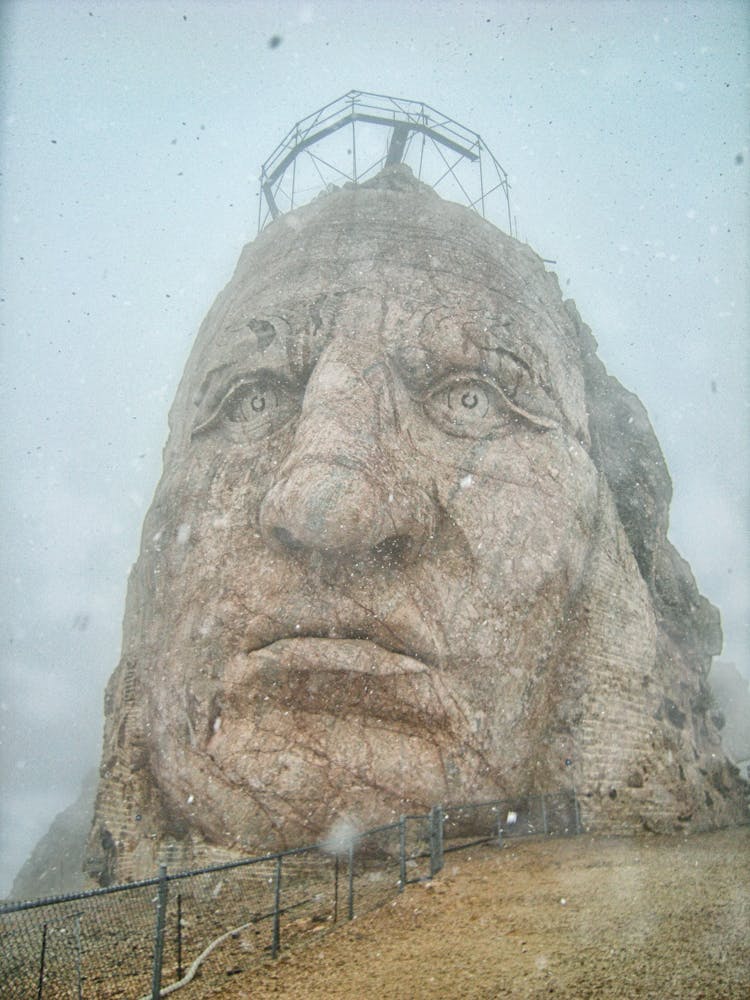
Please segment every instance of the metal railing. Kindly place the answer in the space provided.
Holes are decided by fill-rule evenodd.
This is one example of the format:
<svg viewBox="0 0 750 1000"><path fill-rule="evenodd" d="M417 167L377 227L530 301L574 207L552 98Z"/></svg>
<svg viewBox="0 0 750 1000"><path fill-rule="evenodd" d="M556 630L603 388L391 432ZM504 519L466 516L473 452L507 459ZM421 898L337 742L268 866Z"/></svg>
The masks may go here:
<svg viewBox="0 0 750 1000"><path fill-rule="evenodd" d="M290 946L307 935L384 904L409 884L432 878L443 868L444 854L491 842L501 845L508 838L581 833L578 806L574 791L432 808L428 814L404 815L396 822L320 844L174 873L162 865L155 878L70 895L0 905L0 997L15 1000L157 998L175 990L175 983L188 982L205 956L230 935L241 935L244 949L256 963L277 956L283 943Z"/></svg>
<svg viewBox="0 0 750 1000"><path fill-rule="evenodd" d="M426 103L382 94L353 90L297 122L261 166L258 219L259 233L270 221L308 201L312 196L339 184L362 184L384 167L402 162L411 168L415 176L449 200L455 200L477 211L481 216L512 231L509 177L479 134Z"/></svg>

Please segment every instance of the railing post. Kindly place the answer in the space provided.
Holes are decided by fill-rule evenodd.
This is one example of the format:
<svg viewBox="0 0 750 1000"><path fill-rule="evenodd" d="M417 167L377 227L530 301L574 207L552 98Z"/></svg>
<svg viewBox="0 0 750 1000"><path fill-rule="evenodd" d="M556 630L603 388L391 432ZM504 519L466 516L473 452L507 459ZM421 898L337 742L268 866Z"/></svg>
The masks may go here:
<svg viewBox="0 0 750 1000"><path fill-rule="evenodd" d="M274 883L274 902L273 925L272 952L272 958L276 958L280 945L280 909L281 889L282 867L282 856L278 855Z"/></svg>
<svg viewBox="0 0 750 1000"><path fill-rule="evenodd" d="M47 923L45 922L43 926L40 959L40 964L38 982L37 1000L42 1000L43 992L45 961L47 930Z"/></svg>
<svg viewBox="0 0 750 1000"><path fill-rule="evenodd" d="M441 805L436 805L432 807L429 815L430 825L430 878L434 878L437 873L443 868L443 811Z"/></svg>
<svg viewBox="0 0 750 1000"><path fill-rule="evenodd" d="M351 922L354 916L354 846L352 842L348 849L348 918Z"/></svg>
<svg viewBox="0 0 750 1000"><path fill-rule="evenodd" d="M406 817L402 814L399 821L399 852L400 868L399 891L403 892L405 888L407 876L406 867Z"/></svg>
<svg viewBox="0 0 750 1000"><path fill-rule="evenodd" d="M157 902L156 928L155 928L152 985L152 1000L159 1000L161 993L161 982L164 938L168 889L167 870L166 865L162 863L159 868L159 878Z"/></svg>

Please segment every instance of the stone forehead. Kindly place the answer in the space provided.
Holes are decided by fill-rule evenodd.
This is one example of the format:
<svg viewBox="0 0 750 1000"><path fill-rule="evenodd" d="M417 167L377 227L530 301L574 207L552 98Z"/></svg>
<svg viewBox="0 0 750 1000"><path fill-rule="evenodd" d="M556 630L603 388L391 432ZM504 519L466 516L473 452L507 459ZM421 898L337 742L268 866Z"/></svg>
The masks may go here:
<svg viewBox="0 0 750 1000"><path fill-rule="evenodd" d="M281 284L288 292L303 291L307 285L322 280L329 289L349 288L359 283L390 283L395 292L412 289L416 281L438 294L470 286L473 294L478 288L536 311L545 310L562 313L562 303L556 279L545 271L542 260L527 247L500 231L467 208L423 194L357 189L337 192L302 210L281 217L249 247L242 283L247 294L262 295L278 291ZM243 288L238 285L235 299L242 296Z"/></svg>
<svg viewBox="0 0 750 1000"><path fill-rule="evenodd" d="M518 354L538 371L540 379L554 387L571 425L577 428L586 421L577 333L563 306L557 281L531 249L498 230L467 208L437 198L433 193L355 189L338 191L277 220L243 251L236 272L204 323L189 365L193 383L237 348L250 322L266 320L293 337L308 323L322 323L335 311L347 319L398 324L408 315L414 322L390 329L391 335L407 337L424 316L430 316L426 332L437 346L453 332L485 348L504 347Z"/></svg>

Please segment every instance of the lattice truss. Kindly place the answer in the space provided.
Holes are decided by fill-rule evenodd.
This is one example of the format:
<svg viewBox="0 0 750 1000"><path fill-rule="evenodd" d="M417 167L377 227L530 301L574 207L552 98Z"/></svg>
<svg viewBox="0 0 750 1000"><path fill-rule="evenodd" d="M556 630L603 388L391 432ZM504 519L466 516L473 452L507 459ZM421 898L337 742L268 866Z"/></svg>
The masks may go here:
<svg viewBox="0 0 750 1000"><path fill-rule="evenodd" d="M443 198L465 204L495 224L513 231L507 174L479 135L425 103L354 90L297 122L261 167L258 230L262 230L271 220L307 202L322 191L348 183L363 183L389 164L405 163L419 180L431 186Z"/></svg>

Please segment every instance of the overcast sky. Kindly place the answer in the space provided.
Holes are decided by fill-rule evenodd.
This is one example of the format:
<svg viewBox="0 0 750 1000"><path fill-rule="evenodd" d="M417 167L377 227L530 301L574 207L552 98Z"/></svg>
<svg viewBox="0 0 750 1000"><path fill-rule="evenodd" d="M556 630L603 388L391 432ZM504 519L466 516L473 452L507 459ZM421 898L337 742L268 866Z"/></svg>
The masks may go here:
<svg viewBox="0 0 750 1000"><path fill-rule="evenodd" d="M2 619L0 895L54 815L74 798L85 771L98 762L104 684L117 662L127 573L138 552L141 523L159 476L168 409L197 327L256 229L259 166L296 121L353 88L424 101L478 131L509 174L520 236L548 259L598 340L603 363L647 406L675 482L670 537L691 564L703 592L723 610L726 659L748 672L749 536L748 411L748 89L748 8L744 2L646 2L303 2L5 0L0 6L1 235Z"/></svg>

